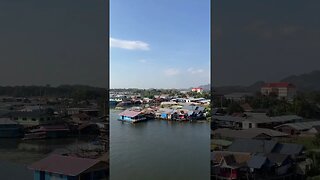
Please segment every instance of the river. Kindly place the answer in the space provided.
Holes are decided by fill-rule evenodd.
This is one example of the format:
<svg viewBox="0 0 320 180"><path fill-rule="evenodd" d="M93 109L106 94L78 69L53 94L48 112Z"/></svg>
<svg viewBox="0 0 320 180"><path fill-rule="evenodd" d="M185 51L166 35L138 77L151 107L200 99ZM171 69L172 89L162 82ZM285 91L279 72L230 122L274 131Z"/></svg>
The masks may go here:
<svg viewBox="0 0 320 180"><path fill-rule="evenodd" d="M29 140L13 139L7 138L9 139L0 139L0 179L16 179L33 180L33 172L26 167L31 164L45 157L49 154L53 152L67 152L74 151L80 147L85 147L89 148L93 145L87 143L89 138L69 138L57 139L35 140Z"/></svg>
<svg viewBox="0 0 320 180"><path fill-rule="evenodd" d="M110 179L113 180L185 180L203 180L210 179L210 127L208 122L199 123L179 122L174 122L162 120L151 120L134 124L124 123L117 120L117 115L121 111L111 110L110 115Z"/></svg>

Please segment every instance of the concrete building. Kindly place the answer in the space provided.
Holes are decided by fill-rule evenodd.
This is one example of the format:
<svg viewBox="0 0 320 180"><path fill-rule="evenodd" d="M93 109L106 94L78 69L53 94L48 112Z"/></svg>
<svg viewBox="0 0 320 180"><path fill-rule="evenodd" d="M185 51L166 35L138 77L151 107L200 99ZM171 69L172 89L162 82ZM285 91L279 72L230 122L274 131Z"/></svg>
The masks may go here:
<svg viewBox="0 0 320 180"><path fill-rule="evenodd" d="M192 88L192 92L202 93L203 92L203 88Z"/></svg>
<svg viewBox="0 0 320 180"><path fill-rule="evenodd" d="M300 122L304 119L303 118L295 115L287 115L270 117L268 116L264 113L246 113L241 116L232 116L228 115L224 116L219 116L213 115L213 119L216 123L218 127L223 128L243 129L258 128L273 128L280 125L287 123L291 123Z"/></svg>
<svg viewBox="0 0 320 180"><path fill-rule="evenodd" d="M25 126L23 127L28 127L41 125L46 124L54 124L59 121L53 115L48 113L44 111L39 111L35 112L14 112L10 113L10 115L11 119L17 122L18 122L18 124Z"/></svg>
<svg viewBox="0 0 320 180"><path fill-rule="evenodd" d="M264 84L261 88L261 94L265 95L269 95L274 94L280 99L285 99L289 100L293 98L296 94L296 88L293 84L285 82L280 82L276 83L268 83Z"/></svg>

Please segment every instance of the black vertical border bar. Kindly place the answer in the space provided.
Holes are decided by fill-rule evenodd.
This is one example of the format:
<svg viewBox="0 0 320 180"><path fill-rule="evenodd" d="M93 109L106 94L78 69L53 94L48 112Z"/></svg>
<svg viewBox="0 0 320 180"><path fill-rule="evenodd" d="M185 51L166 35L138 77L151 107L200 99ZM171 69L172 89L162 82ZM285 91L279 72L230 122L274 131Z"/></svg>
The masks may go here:
<svg viewBox="0 0 320 180"><path fill-rule="evenodd" d="M110 40L109 42L110 36L110 0L105 0L106 2L106 24L106 28L107 32L105 32L106 34L106 56L107 54L106 61L107 61L106 66L106 72L107 70L106 77L106 82L107 80L106 87L106 94L105 105L106 127L106 148L108 159L107 164L108 162L108 178L110 178L110 135L110 126L109 119L110 115L109 108L109 98L110 80Z"/></svg>
<svg viewBox="0 0 320 180"><path fill-rule="evenodd" d="M107 89L106 96L106 102L105 100L106 106L106 114L109 121L109 99L110 81L110 45L109 41L110 37L110 0L106 0L106 30L107 28L106 37L106 50L107 54L106 61L107 61L106 68L107 74L106 72L107 77L106 78L107 83L106 91ZM110 135L108 132L108 137L109 139ZM108 127L109 129L109 126Z"/></svg>
<svg viewBox="0 0 320 180"><path fill-rule="evenodd" d="M214 15L214 1L216 0L211 0L210 3L210 62L210 76L211 74L210 81L210 87L211 97L210 101L211 101L210 105L211 109L211 112L213 112L213 103L214 97L213 99L214 91L213 84L214 84L213 80L214 60L214 53L213 55L214 49L214 19L213 21Z"/></svg>
<svg viewBox="0 0 320 180"><path fill-rule="evenodd" d="M214 4L215 0L210 0L210 94L210 103L211 117L209 135L210 143L209 147L210 157L209 162L210 172L209 170L210 176L209 176L211 180L211 137L212 125L214 125L213 122L213 114L214 108L213 104L214 100L214 84L213 80L214 60L214 53L213 55L214 49Z"/></svg>

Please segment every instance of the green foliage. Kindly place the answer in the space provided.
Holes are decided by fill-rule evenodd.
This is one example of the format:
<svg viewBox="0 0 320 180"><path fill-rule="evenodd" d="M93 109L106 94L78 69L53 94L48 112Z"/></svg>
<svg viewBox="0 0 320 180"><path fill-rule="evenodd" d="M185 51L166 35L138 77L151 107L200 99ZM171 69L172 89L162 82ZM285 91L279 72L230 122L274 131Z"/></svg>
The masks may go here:
<svg viewBox="0 0 320 180"><path fill-rule="evenodd" d="M214 96L213 99L212 103L213 107L228 107L231 102L232 101L228 100L221 96Z"/></svg>
<svg viewBox="0 0 320 180"><path fill-rule="evenodd" d="M308 151L307 153L307 157L311 159L312 159L313 163L312 167L311 168L307 173L307 176L312 177L314 177L314 178L309 178L312 179L317 179L319 178L320 172L319 174L320 164L320 152L318 151ZM313 176L317 176L319 177L315 177Z"/></svg>
<svg viewBox="0 0 320 180"><path fill-rule="evenodd" d="M264 96L260 94L256 94L258 95L254 97L247 97L246 102L250 104L250 106L254 108L255 109L268 109L268 115L271 116L276 116L290 114L294 114L307 118L316 118L320 117L319 109L317 105L320 101L320 93L299 93L293 100L292 102L287 102L289 101L279 99L275 96Z"/></svg>
<svg viewBox="0 0 320 180"><path fill-rule="evenodd" d="M231 102L228 106L227 110L228 114L238 113L242 113L244 111L242 107L241 107L239 103L235 102Z"/></svg>
<svg viewBox="0 0 320 180"><path fill-rule="evenodd" d="M313 144L316 146L320 147L320 133L318 133L315 137L313 141Z"/></svg>
<svg viewBox="0 0 320 180"><path fill-rule="evenodd" d="M87 86L75 85L74 86L68 85L64 85L56 87L52 87L49 85L45 85L47 86L17 86L9 87L11 86L4 87L0 87L0 95L3 96L23 97L46 96L52 97L73 98L79 101L83 100L94 99L98 99L102 97L105 97L106 91L106 89Z"/></svg>

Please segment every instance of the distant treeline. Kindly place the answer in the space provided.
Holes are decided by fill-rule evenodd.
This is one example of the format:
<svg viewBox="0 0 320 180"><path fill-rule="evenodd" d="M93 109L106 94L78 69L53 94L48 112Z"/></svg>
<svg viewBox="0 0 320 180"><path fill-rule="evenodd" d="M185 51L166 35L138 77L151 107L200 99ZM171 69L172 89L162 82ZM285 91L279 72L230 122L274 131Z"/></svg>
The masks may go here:
<svg viewBox="0 0 320 180"><path fill-rule="evenodd" d="M166 94L174 96L174 95L179 94L180 94L180 91L175 89L137 89L131 88L129 89L113 89L110 91L115 92L127 92L135 94L139 94L143 97L147 97L152 98L156 95Z"/></svg>
<svg viewBox="0 0 320 180"><path fill-rule="evenodd" d="M203 98L210 99L210 92L206 92L200 93L192 92L190 91L186 93L188 94L181 93L181 91L177 89L136 89L130 88L132 89L113 89L109 91L118 92L127 92L140 94L142 98L143 97L154 98L155 95L161 95L166 94L170 96L177 96L182 98L187 96L188 95L192 97L199 98Z"/></svg>
<svg viewBox="0 0 320 180"><path fill-rule="evenodd" d="M94 87L82 85L63 85L56 87L51 87L49 84L45 86L0 86L0 96L24 97L54 97L73 98L77 100L99 99L106 96L107 90L103 88Z"/></svg>
<svg viewBox="0 0 320 180"><path fill-rule="evenodd" d="M258 92L254 97L246 97L244 102L238 102L230 100L223 98L214 98L213 105L215 107L225 107L228 114L244 112L244 110L241 106L241 104L248 103L253 109L260 110L266 110L269 116L278 116L291 114L295 114L305 118L315 118L320 119L320 91L316 91L314 92L309 92L299 93L295 96L291 102L284 100L278 99L276 95L265 96Z"/></svg>

